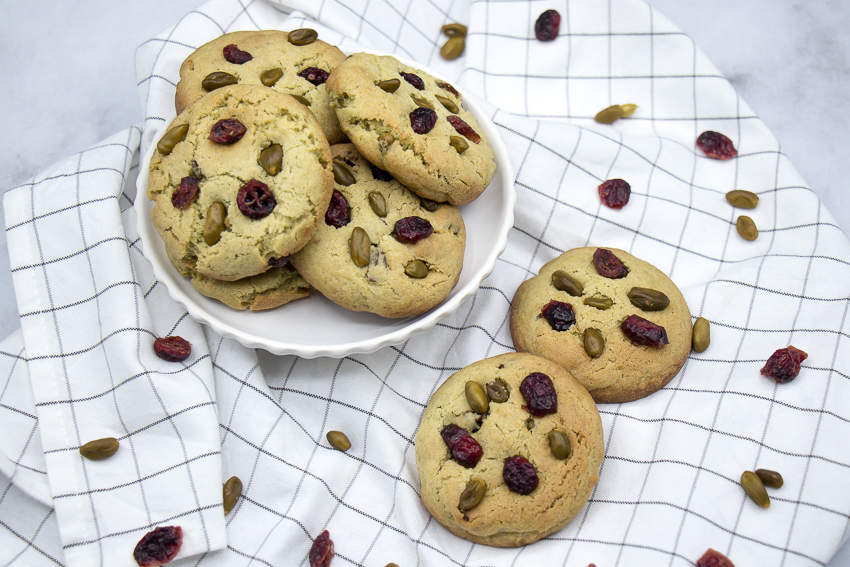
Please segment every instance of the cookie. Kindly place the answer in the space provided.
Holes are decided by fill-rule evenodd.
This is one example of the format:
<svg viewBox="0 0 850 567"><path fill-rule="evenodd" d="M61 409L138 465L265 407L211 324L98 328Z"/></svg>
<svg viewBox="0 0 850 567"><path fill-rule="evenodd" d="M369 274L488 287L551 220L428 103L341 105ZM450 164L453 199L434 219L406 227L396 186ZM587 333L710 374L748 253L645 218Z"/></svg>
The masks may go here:
<svg viewBox="0 0 850 567"><path fill-rule="evenodd" d="M190 279L192 286L203 295L218 300L232 308L239 310L249 309L255 311L276 308L296 299L307 297L311 288L292 266L288 265L273 267L261 274L229 282L209 278L190 269L182 262L167 253L169 259L177 271L183 276Z"/></svg>
<svg viewBox="0 0 850 567"><path fill-rule="evenodd" d="M660 270L622 250L587 247L570 250L544 265L538 275L520 285L512 302L510 324L514 346L518 352L527 352L548 358L566 367L583 384L598 403L615 403L631 401L644 397L663 387L678 373L690 353L692 326L688 306L676 285Z"/></svg>
<svg viewBox="0 0 850 567"><path fill-rule="evenodd" d="M462 268L466 234L463 220L457 207L423 200L390 176L364 159L352 144L331 146L335 176L334 195L324 219L310 242L289 260L312 286L332 301L348 309L369 312L392 318L409 317L427 311L441 302L457 283Z"/></svg>
<svg viewBox="0 0 850 567"><path fill-rule="evenodd" d="M329 203L333 185L329 146L312 113L292 97L261 86L233 85L216 90L189 107L172 122L151 159L147 195L155 204L151 213L154 226L172 255L193 270L213 279L232 281L262 273L277 261L303 247L314 233Z"/></svg>
<svg viewBox="0 0 850 567"><path fill-rule="evenodd" d="M393 57L357 53L350 56L333 70L326 85L342 129L366 159L390 173L403 184L421 196L435 201L461 205L471 202L483 192L493 177L496 167L493 152L474 117L462 107L462 96L450 85L434 78L417 69L404 65Z"/></svg>
<svg viewBox="0 0 850 567"><path fill-rule="evenodd" d="M317 39L305 45L295 45L289 41L289 32L275 30L229 32L199 47L181 65L180 76L175 95L175 106L178 114L216 87L225 84L243 84L267 86L279 92L300 96L314 113L330 144L346 141L337 119L329 104L329 96L323 83L330 71L346 57L338 48ZM296 29L292 37L304 34Z"/></svg>
<svg viewBox="0 0 850 567"><path fill-rule="evenodd" d="M563 528L583 507L597 481L604 454L603 430L598 410L589 394L566 369L544 358L522 353L509 353L476 362L453 374L435 392L428 403L415 439L415 454L423 503L433 517L454 534L474 542L501 547L515 547L534 542Z"/></svg>

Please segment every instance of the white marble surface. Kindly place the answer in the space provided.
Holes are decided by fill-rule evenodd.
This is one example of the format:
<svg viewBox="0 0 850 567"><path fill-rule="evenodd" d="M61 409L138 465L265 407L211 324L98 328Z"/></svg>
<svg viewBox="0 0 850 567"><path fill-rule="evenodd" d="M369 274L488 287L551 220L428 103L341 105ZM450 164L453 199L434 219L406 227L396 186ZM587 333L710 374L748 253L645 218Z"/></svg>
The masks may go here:
<svg viewBox="0 0 850 567"><path fill-rule="evenodd" d="M3 113L0 141L0 189L5 190L28 180L43 168L143 119L133 71L135 48L202 2L198 0L149 0L145 2L118 2L107 0L75 2L0 0L0 52L3 56L0 103ZM843 163L850 151L850 38L844 27L850 20L850 1L838 0L807 2L800 0L648 0L689 34L732 83L777 137L787 155L846 232L850 231L850 195ZM19 327L4 232L0 236L0 339ZM845 545L828 567L850 567L850 545Z"/></svg>

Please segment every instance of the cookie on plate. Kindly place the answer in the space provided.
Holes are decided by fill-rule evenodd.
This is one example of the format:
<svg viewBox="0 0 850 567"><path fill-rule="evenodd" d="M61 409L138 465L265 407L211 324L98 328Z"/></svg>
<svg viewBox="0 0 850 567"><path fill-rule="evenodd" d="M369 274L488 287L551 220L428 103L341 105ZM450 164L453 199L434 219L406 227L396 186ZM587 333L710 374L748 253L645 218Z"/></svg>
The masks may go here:
<svg viewBox="0 0 850 567"><path fill-rule="evenodd" d="M423 503L434 518L454 534L474 542L501 547L515 547L534 542L563 528L583 507L597 481L604 454L603 430L597 408L589 394L567 370L547 359L524 353L510 353L475 362L450 376L430 398L415 439L415 453Z"/></svg>
<svg viewBox="0 0 850 567"><path fill-rule="evenodd" d="M465 243L465 226L459 210L452 205L424 200L402 185L386 172L372 165L361 156L352 143L332 146L335 189L328 211L311 241L289 260L312 286L335 303L352 310L369 312L392 318L409 317L427 311L445 299L457 282L462 268Z"/></svg>
<svg viewBox="0 0 850 567"><path fill-rule="evenodd" d="M326 85L342 129L366 159L390 173L402 183L421 196L435 201L461 205L471 202L480 195L491 181L496 168L493 152L476 120L462 105L462 96L449 84L436 79L419 70L402 64L394 57L355 53L337 66L331 74Z"/></svg>
<svg viewBox="0 0 850 567"><path fill-rule="evenodd" d="M339 49L313 37L314 30L296 30L292 32L273 30L229 32L199 47L182 63L175 98L177 114L216 88L229 84L265 85L279 92L298 96L315 115L330 144L346 141L337 119L329 104L329 96L324 85L329 72L346 57Z"/></svg>
<svg viewBox="0 0 850 567"><path fill-rule="evenodd" d="M692 326L688 306L676 285L660 270L622 250L588 247L570 250L545 264L537 275L519 286L512 303L510 319L511 333L516 350L546 357L566 367L583 384L598 403L615 403L632 401L646 396L663 387L678 373L690 353Z"/></svg>
<svg viewBox="0 0 850 567"><path fill-rule="evenodd" d="M229 282L209 278L190 269L166 251L169 259L177 271L183 276L190 279L192 286L203 295L218 300L232 308L239 310L249 309L255 311L276 308L296 299L307 297L311 288L292 266L288 264L270 268L261 274Z"/></svg>
<svg viewBox="0 0 850 567"><path fill-rule="evenodd" d="M155 202L151 213L154 226L172 255L193 270L213 279L231 281L259 274L306 244L314 233L327 208L333 188L329 146L312 113L292 97L261 86L233 85L216 90L189 107L171 123L153 155L149 166L148 197Z"/></svg>

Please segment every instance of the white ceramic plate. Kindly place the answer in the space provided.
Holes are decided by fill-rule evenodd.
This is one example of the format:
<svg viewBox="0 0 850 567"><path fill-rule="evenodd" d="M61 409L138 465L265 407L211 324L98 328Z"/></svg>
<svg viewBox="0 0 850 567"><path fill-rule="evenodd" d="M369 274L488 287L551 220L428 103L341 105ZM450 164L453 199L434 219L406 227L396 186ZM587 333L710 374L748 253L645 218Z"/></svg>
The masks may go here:
<svg viewBox="0 0 850 567"><path fill-rule="evenodd" d="M494 178L483 194L475 202L459 207L465 223L467 235L463 269L457 285L441 304L421 315L403 319L390 319L367 313L349 311L333 303L314 290L308 298L297 300L275 309L257 312L235 310L198 292L174 269L167 257L163 243L152 224L150 212L153 204L146 196L149 161L158 141L172 120L166 120L162 129L154 135L148 151L142 156L135 202L138 230L143 243L146 256L152 264L155 276L165 285L171 297L186 308L194 319L209 326L221 335L232 338L248 347L264 349L275 354L293 354L308 358L326 356L339 358L356 353L371 353L383 347L402 343L412 335L430 329L439 320L455 312L463 302L477 291L483 279L491 273L498 257L505 248L508 233L514 222L513 210L515 204L514 175L505 146L494 124L478 105L464 94L464 107L475 117L494 151L497 168ZM421 65L399 58L402 62L443 80L438 74Z"/></svg>

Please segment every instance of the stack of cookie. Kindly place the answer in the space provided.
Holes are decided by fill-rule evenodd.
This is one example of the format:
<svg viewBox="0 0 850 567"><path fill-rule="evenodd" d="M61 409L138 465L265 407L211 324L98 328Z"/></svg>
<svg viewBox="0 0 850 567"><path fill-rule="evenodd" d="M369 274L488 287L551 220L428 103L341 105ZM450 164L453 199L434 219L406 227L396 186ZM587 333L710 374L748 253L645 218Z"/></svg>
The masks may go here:
<svg viewBox="0 0 850 567"><path fill-rule="evenodd" d="M466 231L458 206L471 202L483 192L496 172L493 153L473 116L463 108L461 95L451 86L392 58L359 53L347 57L337 48L319 40L314 30L302 29L287 33L273 30L228 33L195 50L182 64L175 99L178 116L168 127L149 164L148 197L155 202L151 216L173 265L199 292L237 309L269 309L307 295L311 287L345 308L397 318L421 314L440 303L457 283L463 264Z"/></svg>

